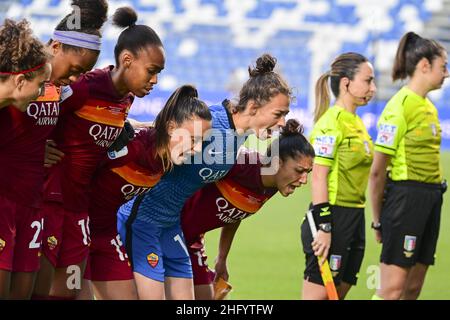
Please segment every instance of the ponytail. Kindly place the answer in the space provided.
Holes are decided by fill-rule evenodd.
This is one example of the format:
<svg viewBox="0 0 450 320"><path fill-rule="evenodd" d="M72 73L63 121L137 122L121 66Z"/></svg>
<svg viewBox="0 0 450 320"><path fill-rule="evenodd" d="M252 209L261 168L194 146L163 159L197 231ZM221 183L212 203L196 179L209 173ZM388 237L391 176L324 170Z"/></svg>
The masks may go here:
<svg viewBox="0 0 450 320"><path fill-rule="evenodd" d="M169 145L170 141L169 128L170 121L180 126L185 121L197 117L203 120L211 121L212 117L208 107L202 100L198 99L198 91L193 85L183 85L174 92L172 94L167 101L163 109L160 111L155 120L156 142L156 155L162 159L163 169L167 173L172 167Z"/></svg>
<svg viewBox="0 0 450 320"><path fill-rule="evenodd" d="M329 88L328 83L330 77L330 73L328 72L324 74L317 80L315 88L315 100L314 119L314 123L316 123L322 115L326 112L329 107L330 101L330 92Z"/></svg>
<svg viewBox="0 0 450 320"><path fill-rule="evenodd" d="M59 23L55 29L55 31L76 31L82 33L101 37L101 33L100 30L106 21L107 19L108 4L106 0L72 0L71 4L74 8L72 12L64 17ZM63 50L81 51L83 48L75 45L62 43ZM80 15L80 24L79 28L75 29L71 25L71 19L78 14ZM51 39L48 44L55 40ZM99 53L99 50L93 50L98 53Z"/></svg>
<svg viewBox="0 0 450 320"><path fill-rule="evenodd" d="M401 39L396 54L392 71L392 76L393 82L400 79L402 80L413 75L417 65L421 59L426 58L431 64L436 57L441 56L445 50L444 47L434 40L422 38L422 37L413 32L407 32Z"/></svg>
<svg viewBox="0 0 450 320"><path fill-rule="evenodd" d="M136 11L130 7L122 7L117 9L112 18L114 25L121 28L126 28L120 34L116 45L114 51L116 66L119 66L119 57L122 51L127 50L136 56L138 52L148 46L163 47L162 41L154 30L148 26L136 24L138 17Z"/></svg>
<svg viewBox="0 0 450 320"><path fill-rule="evenodd" d="M279 94L285 95L289 98L291 98L292 93L290 88L281 75L274 71L277 62L276 58L267 53L260 56L257 60L254 68L250 67L248 68L249 78L239 92L239 99L237 105L229 104L229 111L232 113L243 112L247 107L248 101L253 100L258 106L262 106L268 103L271 99Z"/></svg>

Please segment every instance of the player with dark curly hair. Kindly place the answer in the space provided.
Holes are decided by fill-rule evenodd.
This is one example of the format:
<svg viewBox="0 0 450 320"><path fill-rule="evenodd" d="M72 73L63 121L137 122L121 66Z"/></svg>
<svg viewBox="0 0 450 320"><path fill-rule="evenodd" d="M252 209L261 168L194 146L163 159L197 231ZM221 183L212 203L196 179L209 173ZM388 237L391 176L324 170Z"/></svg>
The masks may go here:
<svg viewBox="0 0 450 320"><path fill-rule="evenodd" d="M29 23L25 20L18 22L8 19L6 19L0 29L0 109L4 108L10 105L22 111L25 111L29 103L43 93L44 83L49 79L51 71L51 65L47 62L48 58L43 45L38 39L33 36Z"/></svg>
<svg viewBox="0 0 450 320"><path fill-rule="evenodd" d="M46 51L50 57L51 69L50 81L45 84L42 96L28 104L24 113L12 107L3 108L0 112L0 131L3 137L0 146L0 205L2 214L9 217L1 227L13 231L15 235L14 241L9 237L6 241L6 249L14 247L13 253L2 267L0 284L11 288L10 298L19 299L29 298L36 273L40 266L39 258L44 221L38 209L41 205L43 184L45 180L44 158L46 143L60 118L70 109L60 107L60 103L67 99L68 92L60 86L70 84L82 73L89 71L96 64L100 51L100 30L107 17L107 4L105 0L73 0L72 4L78 8L68 15L59 23L46 47ZM70 22L74 14L80 14L80 24L72 26ZM23 67L32 68L36 66L27 64Z"/></svg>
<svg viewBox="0 0 450 320"><path fill-rule="evenodd" d="M254 216L268 200L278 192L285 197L290 196L299 187L306 184L308 179L308 174L312 169L312 165L315 154L313 147L303 135L303 128L297 120L290 119L281 130L280 136L270 144L264 157L257 152L244 149L240 154L236 163L225 178L209 185L200 190L186 202L181 216L182 228L192 265L195 290L195 299L200 300L209 300L221 297L221 292L217 289L217 297L214 293L214 287L219 288L221 283L228 281L229 275L227 265L227 260L235 234L242 220ZM218 254L213 271L208 268L205 246L205 233L218 228L222 228L220 238Z"/></svg>

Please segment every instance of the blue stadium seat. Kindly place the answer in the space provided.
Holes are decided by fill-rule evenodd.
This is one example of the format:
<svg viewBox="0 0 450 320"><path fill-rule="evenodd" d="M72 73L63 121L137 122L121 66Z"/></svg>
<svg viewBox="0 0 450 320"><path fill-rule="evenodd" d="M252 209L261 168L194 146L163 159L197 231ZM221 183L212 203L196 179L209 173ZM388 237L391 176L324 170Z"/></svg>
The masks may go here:
<svg viewBox="0 0 450 320"><path fill-rule="evenodd" d="M180 0L172 0L175 8L175 12L177 13L181 13L185 11L185 9L182 3L184 1Z"/></svg>
<svg viewBox="0 0 450 320"><path fill-rule="evenodd" d="M432 16L420 0L379 0L379 7L385 10L384 20L376 22L386 27L380 32L358 27L369 23L361 13L364 8L363 3L356 1L343 2L336 0L306 1L300 0L257 0L252 8L234 7L225 0L201 0L193 4L182 0L167 0L171 2L136 0L109 0L111 8L120 5L130 5L145 15L150 23L154 20L162 34L167 57L166 67L159 80L166 76L175 77L177 85L184 83L194 83L211 97L216 92L220 101L228 87L232 73L238 70L245 70L262 52L268 52L277 57L280 69L298 94L296 104L305 107L311 104L310 92L314 82L310 77L325 70L313 70L312 60L315 54L327 49L327 40L314 40L322 24L328 30L339 30L339 36L344 35L338 46L328 53L329 58L322 63L324 69L332 57L340 52L353 51L369 55L374 44L380 41L396 42L405 33L405 22L398 17L401 10L414 8L417 12L417 19L425 22ZM49 0L45 8L39 0L21 0L14 5L14 18L23 8L23 14L31 14L24 9L39 2L39 12L28 15L32 23L40 29L34 29L44 40L48 39L61 14L61 6L64 0ZM98 66L114 61L114 48L116 39L105 36ZM214 7L215 16L209 19L195 15L195 9L204 9ZM364 109L377 114L386 102L375 102ZM450 99L450 87L446 87L440 100L435 102L440 106ZM187 40L196 42L196 49L180 50ZM358 31L364 30L363 34L359 33L357 40L345 35L353 30ZM275 14L286 15L290 21L274 21ZM288 15L302 10L305 5L311 6L299 17ZM233 28L237 25L241 25L245 28L239 33ZM172 8L160 15L160 8ZM180 30L178 23L180 20L185 28ZM47 26L52 26L47 30L40 30ZM154 91L151 96L157 95L159 91ZM269 22L271 29L266 29ZM108 25L105 30L112 27Z"/></svg>
<svg viewBox="0 0 450 320"><path fill-rule="evenodd" d="M214 5L218 11L218 16L226 16L227 12L226 7L225 9L224 1L220 0L201 0L200 4L203 5Z"/></svg>
<svg viewBox="0 0 450 320"><path fill-rule="evenodd" d="M252 11L247 14L248 19L249 18L253 18L266 19L270 17L274 9L290 9L294 8L297 4L293 2L284 2L282 1L278 2L272 1L268 1L260 0L262 1L258 1L257 7Z"/></svg>

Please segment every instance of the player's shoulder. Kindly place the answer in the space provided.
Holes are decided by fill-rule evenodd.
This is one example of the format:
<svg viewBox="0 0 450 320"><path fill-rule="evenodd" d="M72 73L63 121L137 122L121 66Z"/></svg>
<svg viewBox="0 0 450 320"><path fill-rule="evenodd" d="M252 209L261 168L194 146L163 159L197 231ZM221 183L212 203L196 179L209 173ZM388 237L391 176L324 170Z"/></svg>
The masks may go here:
<svg viewBox="0 0 450 320"><path fill-rule="evenodd" d="M227 108L227 100L224 100L222 103L209 106L209 111L211 112L212 118L212 130L214 131L218 131L216 130L222 131L232 129L234 129L234 126L232 118L230 113Z"/></svg>
<svg viewBox="0 0 450 320"><path fill-rule="evenodd" d="M134 140L141 142L145 144L153 145L156 144L156 129L153 127L147 127L145 128L136 128L135 131L135 135Z"/></svg>
<svg viewBox="0 0 450 320"><path fill-rule="evenodd" d="M422 98L412 91L405 86L400 89L387 103L382 113L388 113L394 115L402 116L407 109L414 109L427 102L424 98Z"/></svg>
<svg viewBox="0 0 450 320"><path fill-rule="evenodd" d="M237 159L236 163L239 164L253 164L260 163L264 156L257 150L252 148L244 147L246 146L241 146L238 151Z"/></svg>
<svg viewBox="0 0 450 320"><path fill-rule="evenodd" d="M380 115L379 124L386 123L393 123L393 122L401 124L406 123L405 114L408 113L408 109L415 108L418 106L414 98L409 91L405 87L401 89L388 101Z"/></svg>
<svg viewBox="0 0 450 320"><path fill-rule="evenodd" d="M74 85L86 87L91 95L108 96L115 97L117 94L113 88L111 74L112 66L104 68L99 68L80 75Z"/></svg>
<svg viewBox="0 0 450 320"><path fill-rule="evenodd" d="M214 104L213 104L208 107L211 113L225 113L225 107L220 103L216 103Z"/></svg>
<svg viewBox="0 0 450 320"><path fill-rule="evenodd" d="M332 106L321 116L315 124L313 128L311 136L315 136L339 131L340 127L339 125L340 121L341 115L342 110L335 106Z"/></svg>
<svg viewBox="0 0 450 320"><path fill-rule="evenodd" d="M94 81L103 80L107 80L110 74L111 69L110 65L109 67L102 68L98 68L90 71L84 74L80 75L79 79L83 81L94 82Z"/></svg>

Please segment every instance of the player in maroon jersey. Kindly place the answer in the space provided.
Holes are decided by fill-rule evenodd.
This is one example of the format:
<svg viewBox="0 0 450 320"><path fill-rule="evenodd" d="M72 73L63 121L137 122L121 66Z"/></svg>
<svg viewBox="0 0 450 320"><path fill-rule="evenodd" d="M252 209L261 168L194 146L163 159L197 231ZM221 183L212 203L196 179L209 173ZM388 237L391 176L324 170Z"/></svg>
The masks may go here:
<svg viewBox="0 0 450 320"><path fill-rule="evenodd" d="M126 7L117 10L113 17L114 24L125 29L120 35L115 50L116 65L94 71L81 76L78 81L65 88L61 109L65 110L53 135L56 145L64 154L63 160L52 168L45 184L44 201L41 211L45 219L45 225L43 239L43 255L34 294L40 297L48 296L55 298L71 299L76 296L79 286L67 287L71 277L82 277L89 250L89 231L88 212L91 181L93 174L109 148L121 132L134 96L143 97L149 93L157 82L157 76L165 66L165 56L163 46L159 37L150 27L143 25L136 25L137 15L133 9Z"/></svg>
<svg viewBox="0 0 450 320"><path fill-rule="evenodd" d="M257 212L269 198L278 192L285 197L293 193L295 189L307 183L307 176L312 168L312 162L315 155L313 148L303 135L303 129L296 120L290 119L282 129L280 137L269 146L266 159L270 159L270 168L257 152L241 152L237 163L224 179L203 188L187 201L183 209L182 218L182 227L193 268L196 299L214 299L213 283L220 278L228 280L226 261L234 236L242 220L251 216ZM214 272L208 268L204 246L204 234L209 231L222 226L218 255ZM278 170L274 169L278 166Z"/></svg>
<svg viewBox="0 0 450 320"><path fill-rule="evenodd" d="M29 104L25 112L19 112L16 108L8 107L0 110L0 131L3 138L0 147L0 194L2 198L0 205L5 207L1 214L15 218L8 224L15 235L7 244L14 253L9 259L11 264L1 267L5 278L0 280L0 287L10 289L9 297L15 299L25 299L30 297L36 271L39 269L39 259L42 235L43 221L38 209L42 199L42 189L45 178L44 161L45 144L56 124L60 115L59 102L62 97L59 86L70 83L82 72L90 70L97 60L100 50L100 28L106 19L107 5L104 0L89 1L85 0L74 0L73 4L79 6L80 28L74 31L68 29L68 20L75 11L60 22L46 48L47 53L50 58L51 68L50 82L45 84L43 95Z"/></svg>
<svg viewBox="0 0 450 320"><path fill-rule="evenodd" d="M178 164L184 159L189 158L192 154L201 150L203 134L211 127L211 115L207 106L203 101L199 100L197 90L188 84L177 89L171 96L164 107L155 120L155 127L140 131L127 147L116 153L108 154L114 159L98 170L92 182L92 192L89 211L91 238L90 253L85 278L92 280L94 292L97 299L138 299L133 275L126 252L117 230L117 211L120 206L134 197L147 191L157 184L161 176L166 172L170 170L173 164ZM181 136L172 134L176 131L186 131L186 143L181 150L174 152L180 141Z"/></svg>

